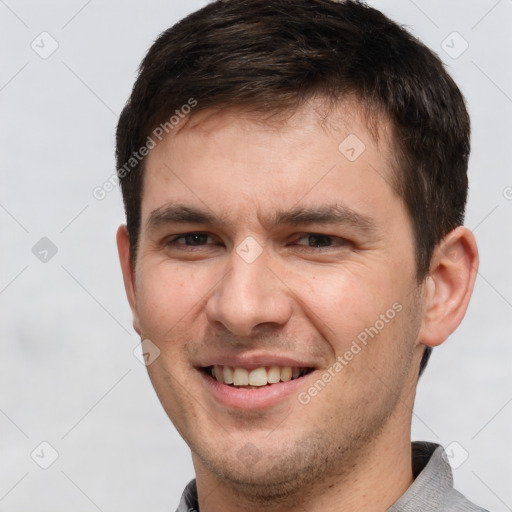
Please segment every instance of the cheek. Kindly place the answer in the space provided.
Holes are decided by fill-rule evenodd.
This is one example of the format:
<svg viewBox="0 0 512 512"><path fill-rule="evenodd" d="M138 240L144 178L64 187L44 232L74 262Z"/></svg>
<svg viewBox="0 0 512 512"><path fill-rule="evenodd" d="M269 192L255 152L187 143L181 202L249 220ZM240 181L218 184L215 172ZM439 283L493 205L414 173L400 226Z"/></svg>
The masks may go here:
<svg viewBox="0 0 512 512"><path fill-rule="evenodd" d="M405 280L400 282L399 275L392 272L379 272L362 266L356 269L341 268L318 271L308 277L304 272L296 297L302 301L302 308L309 321L320 334L328 341L335 356L347 354L347 360L357 359L359 363L353 367L367 364L371 358L384 362L398 347L406 329L404 314L407 295L404 291L406 287Z"/></svg>
<svg viewBox="0 0 512 512"><path fill-rule="evenodd" d="M305 311L311 311L311 316L313 320L317 318L323 322L331 338L333 333L341 336L345 333L352 333L354 329L377 317L383 308L387 309L389 300L384 291L387 287L382 283L376 283L373 274L367 269L356 272L352 270L338 268L317 272L309 277L301 278L300 292L296 294L304 300Z"/></svg>
<svg viewBox="0 0 512 512"><path fill-rule="evenodd" d="M155 337L158 341L175 326L187 319L187 315L193 313L195 307L197 307L204 292L204 281L198 273L164 264L160 264L153 267L141 269L137 283L137 308L143 333L147 337Z"/></svg>

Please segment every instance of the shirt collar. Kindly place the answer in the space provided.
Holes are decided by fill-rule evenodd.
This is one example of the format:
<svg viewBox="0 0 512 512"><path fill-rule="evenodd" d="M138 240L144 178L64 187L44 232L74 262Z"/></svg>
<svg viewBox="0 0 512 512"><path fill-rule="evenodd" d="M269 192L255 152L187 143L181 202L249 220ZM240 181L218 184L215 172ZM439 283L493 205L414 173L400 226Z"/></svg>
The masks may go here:
<svg viewBox="0 0 512 512"><path fill-rule="evenodd" d="M432 511L440 510L448 492L453 488L453 478L450 465L445 459L443 448L438 444L426 442L412 442L412 461L414 481L404 494L389 508L387 512L410 512L419 510Z"/></svg>

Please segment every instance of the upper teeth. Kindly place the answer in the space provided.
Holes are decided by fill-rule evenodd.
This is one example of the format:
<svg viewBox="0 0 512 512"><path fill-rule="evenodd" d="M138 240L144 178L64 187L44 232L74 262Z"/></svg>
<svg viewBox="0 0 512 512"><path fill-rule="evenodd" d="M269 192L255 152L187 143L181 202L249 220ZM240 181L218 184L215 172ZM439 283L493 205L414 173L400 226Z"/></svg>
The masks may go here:
<svg viewBox="0 0 512 512"><path fill-rule="evenodd" d="M211 369L211 374L219 383L230 384L236 386L255 386L259 387L280 382L286 382L298 377L306 371L306 369L288 366L284 367L273 366L269 367L262 367L250 370L244 368L214 365Z"/></svg>

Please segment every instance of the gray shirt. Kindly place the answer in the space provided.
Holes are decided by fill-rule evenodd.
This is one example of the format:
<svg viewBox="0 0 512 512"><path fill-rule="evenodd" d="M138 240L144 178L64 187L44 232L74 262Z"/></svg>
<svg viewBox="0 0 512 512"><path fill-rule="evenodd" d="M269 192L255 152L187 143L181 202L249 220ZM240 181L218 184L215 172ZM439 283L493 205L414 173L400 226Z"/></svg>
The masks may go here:
<svg viewBox="0 0 512 512"><path fill-rule="evenodd" d="M414 481L404 494L389 508L387 512L426 512L430 511L455 512L487 512L486 510L477 506L469 501L461 494L453 488L453 478L451 468L446 459L443 448L437 444L426 442L412 442L412 465ZM186 486L176 512L199 512L196 484L194 479Z"/></svg>

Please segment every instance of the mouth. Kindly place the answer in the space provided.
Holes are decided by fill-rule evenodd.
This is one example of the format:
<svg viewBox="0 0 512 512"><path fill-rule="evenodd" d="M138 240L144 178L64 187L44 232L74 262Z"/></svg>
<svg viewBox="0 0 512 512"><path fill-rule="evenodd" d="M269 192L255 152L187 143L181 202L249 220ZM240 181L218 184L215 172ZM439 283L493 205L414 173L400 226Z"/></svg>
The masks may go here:
<svg viewBox="0 0 512 512"><path fill-rule="evenodd" d="M240 389L260 389L269 387L299 379L314 371L314 368L304 367L278 366L260 367L251 369L249 368L214 365L200 368L204 373L219 383L230 387Z"/></svg>

